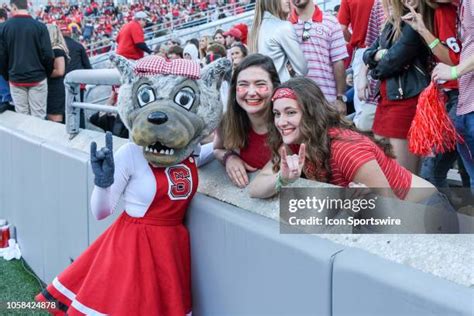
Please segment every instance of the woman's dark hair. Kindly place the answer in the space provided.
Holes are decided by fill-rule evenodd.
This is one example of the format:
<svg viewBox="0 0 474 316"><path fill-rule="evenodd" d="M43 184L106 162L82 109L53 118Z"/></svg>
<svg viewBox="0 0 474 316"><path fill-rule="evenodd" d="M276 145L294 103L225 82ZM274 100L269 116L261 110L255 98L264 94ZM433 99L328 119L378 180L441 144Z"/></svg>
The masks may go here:
<svg viewBox="0 0 474 316"><path fill-rule="evenodd" d="M0 18L7 20L8 19L8 15L7 11L3 8L0 8Z"/></svg>
<svg viewBox="0 0 474 316"><path fill-rule="evenodd" d="M190 43L196 46L196 47L199 52L199 40L195 38L192 38L188 40L187 39L186 43Z"/></svg>
<svg viewBox="0 0 474 316"><path fill-rule="evenodd" d="M14 5L20 10L27 10L28 8L28 1L26 0L11 0L10 3L10 5Z"/></svg>
<svg viewBox="0 0 474 316"><path fill-rule="evenodd" d="M346 119L344 115L340 114L327 100L319 87L313 80L301 77L293 78L278 87L281 88L288 88L294 91L298 103L301 108L302 114L302 119L300 125L300 129L302 136L302 143L306 143L306 151L307 161L313 165L317 174L305 176L324 182L328 182L331 178L330 158L331 156L331 142L334 138L329 135L329 130L335 128L351 130L368 137L382 149L388 157L394 157L390 145L387 141L381 141L374 138L372 133L365 133L357 129L352 122ZM273 171L278 171L280 166L280 159L279 150L283 144L280 132L276 128L274 120L273 105L267 109L268 137L269 146L272 152ZM351 141L351 139L339 139L345 141Z"/></svg>
<svg viewBox="0 0 474 316"><path fill-rule="evenodd" d="M211 63L218 59L223 57L222 55L218 54L214 54L213 52L209 52L206 56L205 58L206 62L206 65Z"/></svg>
<svg viewBox="0 0 474 316"><path fill-rule="evenodd" d="M212 37L213 41L214 40L216 35L219 34L221 34L224 38L224 30L222 29L217 29L214 33Z"/></svg>
<svg viewBox="0 0 474 316"><path fill-rule="evenodd" d="M226 56L227 54L226 48L222 45L217 42L212 42L208 45L207 52L207 53L212 52L215 54L221 55L222 56Z"/></svg>
<svg viewBox="0 0 474 316"><path fill-rule="evenodd" d="M258 67L264 70L268 73L274 89L280 85L280 80L272 59L270 57L260 54L251 54L244 58L236 68L233 73L230 85L227 106L227 110L223 118L221 125L221 130L225 148L234 150L247 147L248 141L248 137L251 126L247 113L239 105L236 99L237 79L240 73L244 70L251 67Z"/></svg>
<svg viewBox="0 0 474 316"><path fill-rule="evenodd" d="M235 42L235 43L230 46L233 47L238 47L241 51L244 57L246 57L248 54L248 50L246 46L239 42Z"/></svg>
<svg viewBox="0 0 474 316"><path fill-rule="evenodd" d="M183 58L183 48L182 48L179 46L173 46L169 48L168 53L169 54L173 54L173 53L177 55L181 58Z"/></svg>

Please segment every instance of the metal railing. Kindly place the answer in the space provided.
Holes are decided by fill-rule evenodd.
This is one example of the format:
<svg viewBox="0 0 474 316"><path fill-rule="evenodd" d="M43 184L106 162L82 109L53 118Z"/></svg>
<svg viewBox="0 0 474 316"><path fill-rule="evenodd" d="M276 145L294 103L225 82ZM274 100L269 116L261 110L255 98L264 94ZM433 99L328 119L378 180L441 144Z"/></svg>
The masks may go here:
<svg viewBox="0 0 474 316"><path fill-rule="evenodd" d="M77 70L70 73L65 77L66 95L66 130L71 136L71 138L78 134L80 129L80 109L108 112L111 113L117 113L117 107L103 104L96 104L96 102L103 102L109 98L102 98L89 102L79 102L78 99L81 84L96 85L108 85L106 86L120 85L120 75L117 69L95 69L91 70ZM209 33L209 30L213 30L221 24L217 23L210 23L206 20L207 25L197 25L179 28L174 25L172 36L182 39L188 37ZM253 15L249 10L254 10L254 4L248 6L249 9L238 17L226 18L226 23L234 23L236 18L241 20L245 19L249 20L247 24L251 27ZM169 34L151 40L153 44L157 44L165 42L171 38ZM108 61L108 53L96 57L96 61L92 64ZM153 33L149 31L147 34Z"/></svg>
<svg viewBox="0 0 474 316"><path fill-rule="evenodd" d="M236 16L228 17L209 23L190 28L180 29L175 29L172 33L153 38L146 43L151 47L165 42L172 38L180 38L181 42L193 37L198 38L204 35L212 35L217 28L226 29L237 22L246 24L251 28L253 17L253 11L248 11ZM94 56L91 60L91 65L95 68L107 68L106 64L107 64L109 52L104 54ZM112 49L111 52L115 50Z"/></svg>
<svg viewBox="0 0 474 316"><path fill-rule="evenodd" d="M232 16L242 13L254 10L256 4L252 3L243 5L240 3L234 3L221 7L217 7L213 10L210 10L191 15L186 19L182 17L161 23L155 24L144 29L145 41L164 35L172 33L175 30L190 28L215 21L218 21L214 17L221 11ZM105 49L113 50L115 45L115 40L107 39L102 39L104 40L97 41L86 46L86 50L89 56L90 57L102 55L101 51Z"/></svg>
<svg viewBox="0 0 474 316"><path fill-rule="evenodd" d="M66 92L66 102L65 106L66 118L66 130L71 139L80 132L80 109L89 110L100 111L112 113L117 113L117 108L111 105L99 104L84 102L79 102L80 86L82 84L97 85L108 85L106 86L120 85L120 75L118 69L94 69L90 70L76 70L69 73L66 77L64 81ZM92 102L100 102L106 99L101 99Z"/></svg>

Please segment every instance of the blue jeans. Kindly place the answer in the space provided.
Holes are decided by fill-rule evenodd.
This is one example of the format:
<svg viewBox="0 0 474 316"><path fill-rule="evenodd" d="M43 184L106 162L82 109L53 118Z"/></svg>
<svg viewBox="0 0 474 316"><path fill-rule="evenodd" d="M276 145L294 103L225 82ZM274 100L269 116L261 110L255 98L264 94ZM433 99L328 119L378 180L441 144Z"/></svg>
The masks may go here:
<svg viewBox="0 0 474 316"><path fill-rule="evenodd" d="M420 174L420 176L431 182L431 183L437 187L448 187L447 175L449 170L452 168L454 163L460 158L456 149L452 151L441 154L437 154L435 157L423 158ZM456 111L459 93L458 90L453 90L446 92L447 98L446 109L451 120L455 123L456 115ZM466 177L463 169L460 165L460 172L463 179Z"/></svg>
<svg viewBox="0 0 474 316"><path fill-rule="evenodd" d="M2 76L0 76L0 103L11 102L12 100L10 93L9 84L7 81L6 82Z"/></svg>
<svg viewBox="0 0 474 316"><path fill-rule="evenodd" d="M456 118L455 124L457 132L462 136L464 140L464 144L458 144L457 147L459 153L464 163L465 168L470 177L471 190L474 188L474 111L466 114L458 116Z"/></svg>

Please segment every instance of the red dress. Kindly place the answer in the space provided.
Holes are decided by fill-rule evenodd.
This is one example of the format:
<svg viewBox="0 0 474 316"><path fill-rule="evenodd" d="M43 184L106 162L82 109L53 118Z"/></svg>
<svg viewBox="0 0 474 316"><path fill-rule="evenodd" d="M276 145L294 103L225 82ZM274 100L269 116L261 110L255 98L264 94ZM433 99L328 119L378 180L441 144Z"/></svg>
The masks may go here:
<svg viewBox="0 0 474 316"><path fill-rule="evenodd" d="M380 100L375 113L374 124L372 128L374 134L390 138L407 139L408 132L416 112L416 107L419 95L413 97L408 99L400 100L389 100L387 94L387 81L383 80L380 85Z"/></svg>
<svg viewBox="0 0 474 316"><path fill-rule="evenodd" d="M408 132L416 112L416 109L419 95L407 99L399 100L389 100L387 96L386 80L382 80L380 87L380 95L381 97L378 105L376 109L372 130L374 134L388 138L407 139Z"/></svg>
<svg viewBox="0 0 474 316"><path fill-rule="evenodd" d="M196 164L190 158L177 165L166 168L151 168L156 181L156 195L144 216L139 218L131 217L125 212L80 256L41 293L36 296L37 301L58 301L59 308L49 311L57 315L139 315L182 316L191 312L190 273L190 251L189 234L183 223L185 212L198 186L198 176Z"/></svg>

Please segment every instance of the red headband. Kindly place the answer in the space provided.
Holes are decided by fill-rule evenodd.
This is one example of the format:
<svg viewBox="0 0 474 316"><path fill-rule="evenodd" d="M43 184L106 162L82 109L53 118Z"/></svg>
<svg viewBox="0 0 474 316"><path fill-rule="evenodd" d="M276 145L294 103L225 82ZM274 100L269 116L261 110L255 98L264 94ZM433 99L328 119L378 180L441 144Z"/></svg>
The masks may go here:
<svg viewBox="0 0 474 316"><path fill-rule="evenodd" d="M135 64L134 72L139 76L167 75L176 75L186 77L192 79L200 79L200 66L197 62L189 60L181 59L177 59L169 61L159 56L151 55L153 56L148 56L141 59Z"/></svg>
<svg viewBox="0 0 474 316"><path fill-rule="evenodd" d="M287 98L290 99L297 100L297 99L296 95L292 89L288 88L277 88L275 91L271 100L273 102L279 99Z"/></svg>

